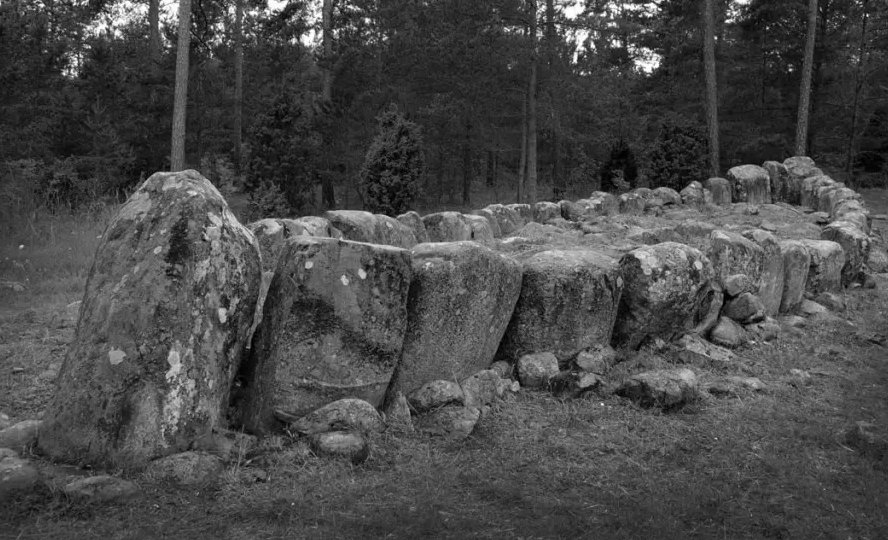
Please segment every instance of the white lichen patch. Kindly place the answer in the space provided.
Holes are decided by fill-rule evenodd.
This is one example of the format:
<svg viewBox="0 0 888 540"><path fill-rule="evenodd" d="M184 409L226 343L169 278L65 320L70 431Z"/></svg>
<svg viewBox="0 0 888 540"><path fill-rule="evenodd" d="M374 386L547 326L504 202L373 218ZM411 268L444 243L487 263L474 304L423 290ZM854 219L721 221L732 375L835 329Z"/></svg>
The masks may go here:
<svg viewBox="0 0 888 540"><path fill-rule="evenodd" d="M177 341L168 353L167 361L169 368L164 375L167 385L167 390L164 396L161 423L162 433L166 436L175 432L182 417L194 402L196 395L196 381L188 375L189 367L194 364L192 348L183 348L181 343Z"/></svg>
<svg viewBox="0 0 888 540"><path fill-rule="evenodd" d="M108 353L110 365L116 365L120 364L124 360L127 355L122 349L112 348Z"/></svg>
<svg viewBox="0 0 888 540"><path fill-rule="evenodd" d="M309 269L313 268L314 264L313 261L306 261L304 265L305 269L309 270Z"/></svg>
<svg viewBox="0 0 888 540"><path fill-rule="evenodd" d="M348 278L345 274L343 274L340 279L341 283L345 286L348 286L350 282Z"/></svg>
<svg viewBox="0 0 888 540"><path fill-rule="evenodd" d="M128 220L132 221L141 219L145 215L151 210L152 204L149 193L142 190L135 192L123 206L118 213L116 219L119 220Z"/></svg>
<svg viewBox="0 0 888 540"><path fill-rule="evenodd" d="M153 251L153 252L155 255L159 255L162 251L162 246L157 246Z"/></svg>
<svg viewBox="0 0 888 540"><path fill-rule="evenodd" d="M221 324L225 324L227 322L228 316L228 312L225 308L221 307L217 310L218 317Z"/></svg>
<svg viewBox="0 0 888 540"><path fill-rule="evenodd" d="M195 265L194 276L196 282L199 283L204 281L208 272L210 268L211 262L208 258L200 261Z"/></svg>
<svg viewBox="0 0 888 540"><path fill-rule="evenodd" d="M363 268L359 268L357 274L358 272L358 275L361 280L365 280L367 277L367 273Z"/></svg>
<svg viewBox="0 0 888 540"><path fill-rule="evenodd" d="M211 223L217 227L221 227L223 226L223 222L222 218L214 213L210 212L212 213L208 213L208 219L209 219Z"/></svg>

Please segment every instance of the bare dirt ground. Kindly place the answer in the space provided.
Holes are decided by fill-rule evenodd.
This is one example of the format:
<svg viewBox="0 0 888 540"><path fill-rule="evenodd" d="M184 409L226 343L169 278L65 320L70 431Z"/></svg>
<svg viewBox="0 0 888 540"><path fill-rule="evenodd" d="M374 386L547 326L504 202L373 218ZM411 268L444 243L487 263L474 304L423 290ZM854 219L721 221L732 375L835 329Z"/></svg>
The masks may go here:
<svg viewBox="0 0 888 540"><path fill-rule="evenodd" d="M467 441L453 445L419 435L380 435L368 460L359 466L315 457L296 441L283 440L284 451L234 463L217 485L186 489L137 477L143 493L133 502L96 505L70 501L58 488L59 481L90 472L38 462L49 480L45 489L0 506L0 538L561 538L888 538L888 462L871 459L847 445L843 434L855 421L868 420L884 433L888 423L888 278L880 275L875 290L847 290L847 310L837 320L813 322L799 332L785 331L776 342L753 344L737 351L742 359L732 368L695 369L703 379L730 374L759 377L768 390L719 399L711 397L675 413L641 409L613 395L561 401L543 392L523 391L485 417ZM0 287L0 410L15 421L38 417L52 392L54 375L73 336L77 306L66 307L79 299L105 215L33 226L0 239L0 280L26 284L25 292ZM862 190L873 213L888 213L888 194L882 190ZM247 471L265 470L267 481L257 482ZM874 223L888 237L888 222Z"/></svg>

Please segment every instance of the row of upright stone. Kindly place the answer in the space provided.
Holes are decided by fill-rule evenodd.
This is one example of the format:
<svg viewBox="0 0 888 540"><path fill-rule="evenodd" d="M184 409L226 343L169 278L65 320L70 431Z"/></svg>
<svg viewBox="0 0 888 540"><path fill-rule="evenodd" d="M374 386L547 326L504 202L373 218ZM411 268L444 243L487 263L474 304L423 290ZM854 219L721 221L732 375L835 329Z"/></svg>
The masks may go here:
<svg viewBox="0 0 888 540"><path fill-rule="evenodd" d="M576 366L581 355L610 346L636 348L652 339L671 340L687 333L709 333L725 316L746 324L796 308L805 294L836 290L861 277L868 253L868 216L856 193L824 176L808 158L791 158L785 162L733 168L726 178L692 183L680 193L667 188L639 189L617 196L599 191L582 200L489 206L470 214L442 212L421 216L412 211L395 218L358 211L329 211L321 217L261 220L244 229L209 182L193 171L155 174L129 199L105 233L89 278L78 328L39 436L39 448L55 458L105 465L135 465L189 448L201 434L232 422L261 434L341 400L355 398L392 412L405 403L422 410L429 392L480 405L503 390L487 369L493 364L511 366L527 355L549 353L556 370ZM821 240L780 240L766 230L724 231L695 220L644 232L640 242L621 248L584 242L591 222L615 214L641 215L684 206L731 203L768 204L775 200L807 205L830 216Z"/></svg>

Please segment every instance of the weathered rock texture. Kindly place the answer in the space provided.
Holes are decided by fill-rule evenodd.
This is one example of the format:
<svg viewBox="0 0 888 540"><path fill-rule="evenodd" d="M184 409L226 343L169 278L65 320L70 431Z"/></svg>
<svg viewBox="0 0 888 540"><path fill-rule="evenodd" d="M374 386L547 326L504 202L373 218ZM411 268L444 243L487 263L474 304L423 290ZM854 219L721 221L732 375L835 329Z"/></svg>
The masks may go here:
<svg viewBox="0 0 888 540"><path fill-rule="evenodd" d="M428 235L430 242L444 242L467 241L472 239L472 227L459 212L448 211L429 214L423 217L422 220Z"/></svg>
<svg viewBox="0 0 888 540"><path fill-rule="evenodd" d="M419 244L413 251L413 277L407 307L407 327L401 359L388 391L389 398L400 392L406 395L430 380L459 380L489 366L508 322L521 287L521 267L514 260L474 242Z"/></svg>
<svg viewBox="0 0 888 540"><path fill-rule="evenodd" d="M802 240L801 242L808 251L810 258L810 264L805 287L806 291L816 295L822 292L832 292L841 290L842 269L845 263L845 255L840 245L835 242L824 240Z"/></svg>
<svg viewBox="0 0 888 540"><path fill-rule="evenodd" d="M399 247L408 249L416 245L417 241L412 229L397 219L388 216L361 211L349 210L336 210L325 212L323 217L329 221L331 225L342 233L343 238L354 241Z"/></svg>
<svg viewBox="0 0 888 540"><path fill-rule="evenodd" d="M842 268L842 285L847 286L854 282L859 282L863 281L866 264L869 257L870 249L869 235L863 232L859 227L848 221L834 221L823 228L822 239L838 243L844 252L845 262Z"/></svg>
<svg viewBox="0 0 888 540"><path fill-rule="evenodd" d="M727 179L714 177L707 180L705 186L712 194L713 203L722 206L729 206L732 202L732 192L731 183Z"/></svg>
<svg viewBox="0 0 888 540"><path fill-rule="evenodd" d="M217 189L195 171L153 174L124 204L103 235L88 281L76 333L59 376L56 394L48 407L39 437L40 450L57 459L95 464L137 467L158 456L186 449L192 440L224 422L230 387L239 367L251 325L260 282L260 255L255 237L234 218Z"/></svg>
<svg viewBox="0 0 888 540"><path fill-rule="evenodd" d="M797 308L804 298L804 293L811 261L811 256L805 245L799 241L785 240L778 243L784 262L784 277L779 312L784 313L791 312Z"/></svg>
<svg viewBox="0 0 888 540"><path fill-rule="evenodd" d="M613 341L615 346L625 346L636 349L647 337L659 337L670 338L694 327L696 315L709 295L709 282L713 274L711 263L702 252L686 245L672 242L643 247L627 253L620 261L620 266L625 283L614 330Z"/></svg>
<svg viewBox="0 0 888 540"><path fill-rule="evenodd" d="M609 342L623 285L616 260L593 250L548 250L522 259L523 275L521 293L496 357L514 363L521 355L540 352L553 352L561 362L568 362L579 352L592 346Z"/></svg>
<svg viewBox="0 0 888 540"><path fill-rule="evenodd" d="M767 170L757 165L741 165L730 169L727 174L727 178L731 183L733 194L733 200L737 202L745 202L751 204L762 204L771 203L771 194L770 177Z"/></svg>
<svg viewBox="0 0 888 540"><path fill-rule="evenodd" d="M251 431L261 432L273 428L272 414L274 409L298 416L338 399L351 397L363 399L375 405L379 404L397 363L407 325L407 296L412 276L410 251L392 247L325 238L298 238L291 241L281 256L281 262L270 288L263 316L263 324L256 333L249 361L244 370L246 396L243 408L243 424Z"/></svg>

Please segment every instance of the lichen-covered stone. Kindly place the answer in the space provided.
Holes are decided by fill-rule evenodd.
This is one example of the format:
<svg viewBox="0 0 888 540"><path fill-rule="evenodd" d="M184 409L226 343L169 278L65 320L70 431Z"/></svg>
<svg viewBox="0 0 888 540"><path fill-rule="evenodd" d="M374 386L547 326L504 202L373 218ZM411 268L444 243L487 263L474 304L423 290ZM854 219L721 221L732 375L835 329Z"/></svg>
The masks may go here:
<svg viewBox="0 0 888 540"><path fill-rule="evenodd" d="M600 191L595 191L585 200L587 201L590 209L597 215L613 215L619 213L620 202L618 197L611 193Z"/></svg>
<svg viewBox="0 0 888 540"><path fill-rule="evenodd" d="M93 502L119 502L134 498L139 494L139 488L134 482L110 475L98 475L75 480L64 486L63 491L70 499Z"/></svg>
<svg viewBox="0 0 888 540"><path fill-rule="evenodd" d="M455 381L449 380L433 380L425 383L418 388L409 393L406 397L408 402L412 409L419 413L423 413L445 405L456 404L463 405L465 399L465 395L460 384Z"/></svg>
<svg viewBox="0 0 888 540"><path fill-rule="evenodd" d="M817 201L816 194L818 189L825 186L830 186L836 183L833 179L825 175L823 175L804 178L801 182L800 193L800 205L816 210L817 208Z"/></svg>
<svg viewBox="0 0 888 540"><path fill-rule="evenodd" d="M811 257L808 249L803 243L793 240L785 240L779 242L780 251L784 261L784 277L779 312L786 313L794 311L804 298L805 286L811 261Z"/></svg>
<svg viewBox="0 0 888 540"><path fill-rule="evenodd" d="M749 204L771 204L771 197L770 176L765 169L757 165L742 165L731 168L727 173L727 178L731 184L734 202L745 202Z"/></svg>
<svg viewBox="0 0 888 540"><path fill-rule="evenodd" d="M360 242L391 246L408 249L416 245L417 240L411 228L396 219L389 216L354 210L332 210L324 213L323 217L329 221L333 227L340 231L344 239Z"/></svg>
<svg viewBox="0 0 888 540"><path fill-rule="evenodd" d="M546 201L541 201L533 204L533 221L539 223L543 224L557 217L561 217L560 207L554 203Z"/></svg>
<svg viewBox="0 0 888 540"><path fill-rule="evenodd" d="M489 226L494 238L499 238L503 237L503 233L501 229L498 221L494 213L488 209L474 210L472 214L482 217L487 220ZM557 212L557 216L560 217L560 208Z"/></svg>
<svg viewBox="0 0 888 540"><path fill-rule="evenodd" d="M252 322L260 283L260 256L255 236L237 221L216 189L194 170L172 173L156 173L146 180L121 208L103 235L89 276L77 330L58 379L56 393L47 410L38 443L43 452L56 459L103 465L141 466L150 459L187 448L193 439L205 432L225 423L229 391L240 364Z"/></svg>
<svg viewBox="0 0 888 540"><path fill-rule="evenodd" d="M682 203L681 195L674 189L666 187L658 187L653 190L653 196L664 201L664 205L677 205Z"/></svg>
<svg viewBox="0 0 888 540"><path fill-rule="evenodd" d="M589 348L589 349L578 353L574 360L574 363L578 369L591 373L602 374L606 372L617 360L616 351L608 344L600 344Z"/></svg>
<svg viewBox="0 0 888 540"><path fill-rule="evenodd" d="M459 380L490 366L519 294L521 283L521 267L516 261L473 242L420 244L413 251L414 274L407 307L408 321L401 359L388 391L389 397L398 391L406 395L426 382L434 380Z"/></svg>
<svg viewBox="0 0 888 540"><path fill-rule="evenodd" d="M37 441L38 433L43 422L40 420L25 420L0 430L0 448L6 448L11 449L17 452L24 452Z"/></svg>
<svg viewBox="0 0 888 540"><path fill-rule="evenodd" d="M366 460L369 455L369 443L364 435L358 432L343 430L318 433L309 437L309 447L320 456L349 459L353 463L358 464Z"/></svg>
<svg viewBox="0 0 888 540"><path fill-rule="evenodd" d="M356 430L366 432L381 432L385 428L382 418L373 405L361 399L347 398L332 402L289 423L287 428L300 434L309 435L343 429Z"/></svg>
<svg viewBox="0 0 888 540"><path fill-rule="evenodd" d="M722 313L727 317L742 324L746 324L762 320L766 317L765 307L761 299L756 295L750 292L746 292L725 302Z"/></svg>
<svg viewBox="0 0 888 540"><path fill-rule="evenodd" d="M531 205L523 203L512 203L504 206L516 213L519 217L520 226L523 226L533 221L533 208Z"/></svg>
<svg viewBox="0 0 888 540"><path fill-rule="evenodd" d="M452 211L429 214L423 217L422 220L428 235L430 242L446 242L465 241L472 240L472 228L461 213Z"/></svg>
<svg viewBox="0 0 888 540"><path fill-rule="evenodd" d="M278 409L298 417L340 398L358 398L379 405L397 363L407 324L406 304L412 273L410 252L395 247L323 238L296 238L289 242L270 288L261 326L256 332L249 360L244 370L245 397L242 422L250 431L261 432L274 427L272 411Z"/></svg>
<svg viewBox="0 0 888 540"><path fill-rule="evenodd" d="M801 186L802 182L805 178L822 175L823 173L820 169L816 167L812 159L804 156L797 156L786 159L783 163L786 170L785 202L795 205L801 204Z"/></svg>
<svg viewBox="0 0 888 540"><path fill-rule="evenodd" d="M525 225L524 219L513 209L500 204L493 204L484 208L491 213L497 222L502 236L506 236Z"/></svg>
<svg viewBox="0 0 888 540"><path fill-rule="evenodd" d="M805 286L805 290L815 295L825 291L837 292L841 290L842 284L842 272L845 262L844 252L838 243L825 240L806 240L800 241L808 251L810 258L810 264Z"/></svg>
<svg viewBox="0 0 888 540"><path fill-rule="evenodd" d="M868 211L860 200L852 199L845 199L837 202L833 210L831 217L834 221L844 221L852 223L864 232L869 233L871 229L871 219Z"/></svg>
<svg viewBox="0 0 888 540"><path fill-rule="evenodd" d="M471 227L471 235L470 240L484 244L492 243L495 237L494 233L487 219L481 216L467 214L463 214L463 219Z"/></svg>
<svg viewBox="0 0 888 540"><path fill-rule="evenodd" d="M8 504L6 499L12 497L17 494L21 494L34 489L41 481L41 476L38 470L28 461L17 456L9 455L0 455L0 505Z"/></svg>
<svg viewBox="0 0 888 540"><path fill-rule="evenodd" d="M631 215L641 215L644 213L645 205L645 199L637 193L632 192L622 194L619 198L620 203L620 213Z"/></svg>
<svg viewBox="0 0 888 540"><path fill-rule="evenodd" d="M703 185L698 181L693 181L681 190L680 194L683 204L688 205L699 205L705 203L704 189Z"/></svg>
<svg viewBox="0 0 888 540"><path fill-rule="evenodd" d="M575 202L567 200L563 200L558 202L560 209L562 218L568 221L576 222L581 221L586 217L593 214L590 207L584 204L585 201L581 200Z"/></svg>
<svg viewBox="0 0 888 540"><path fill-rule="evenodd" d="M730 181L724 178L713 177L708 179L705 184L705 188L709 190L712 194L713 205L714 204L721 206L730 206L732 202L732 191Z"/></svg>
<svg viewBox="0 0 888 540"><path fill-rule="evenodd" d="M787 180L788 174L786 166L780 162L772 161L765 161L762 167L768 172L770 181L772 202L787 202L788 198L787 187Z"/></svg>
<svg viewBox="0 0 888 540"><path fill-rule="evenodd" d="M615 346L624 346L635 349L648 337L670 338L694 327L696 314L702 310L710 292L709 282L713 275L712 265L701 251L681 243L667 242L634 250L624 255L619 264L624 282L623 292L614 329L613 342Z"/></svg>
<svg viewBox="0 0 888 540"><path fill-rule="evenodd" d="M524 275L521 286L521 293L496 357L513 363L524 354L551 351L563 362L567 362L579 352L597 344L607 344L610 339L622 287L622 279L619 274L619 267L615 259L589 249L573 250L549 250L521 258Z"/></svg>
<svg viewBox="0 0 888 540"><path fill-rule="evenodd" d="M503 391L502 379L494 370L486 369L473 374L459 382L465 397L464 403L468 407L473 407L481 409L486 406L491 405L496 399L502 395Z"/></svg>
<svg viewBox="0 0 888 540"><path fill-rule="evenodd" d="M522 386L530 388L541 388L546 387L550 379L559 373L559 361L555 354L548 352L540 352L521 356L517 362L517 372L519 380Z"/></svg>
<svg viewBox="0 0 888 540"><path fill-rule="evenodd" d="M224 462L217 456L208 453L187 451L164 457L149 463L145 472L145 476L153 480L167 480L183 486L202 486L211 484L216 482L224 469Z"/></svg>
<svg viewBox="0 0 888 540"><path fill-rule="evenodd" d="M470 436L481 417L480 409L461 406L445 406L418 417L415 423L417 430L427 434L441 437L449 441L460 441Z"/></svg>
<svg viewBox="0 0 888 540"><path fill-rule="evenodd" d="M644 407L657 407L665 409L671 409L679 407L698 398L697 379L694 372L686 368L681 368L670 370L659 370L640 373L632 376L617 389L616 393L633 401Z"/></svg>
<svg viewBox="0 0 888 540"><path fill-rule="evenodd" d="M680 363L688 364L703 367L724 367L733 365L737 359L736 355L728 349L705 340L697 335L686 334L676 344L674 355Z"/></svg>
<svg viewBox="0 0 888 540"><path fill-rule="evenodd" d="M756 293L761 300L765 308L765 314L769 316L775 316L779 311L785 279L784 260L777 238L769 232L761 229L754 229L744 232L743 236L755 242L762 250L762 271Z"/></svg>
<svg viewBox="0 0 888 540"><path fill-rule="evenodd" d="M764 255L764 250L754 242L736 233L719 230L714 230L710 236L710 244L709 257L716 276L720 283L724 284L728 277L735 274L746 274L758 286L762 275Z"/></svg>
<svg viewBox="0 0 888 540"><path fill-rule="evenodd" d="M834 221L823 228L821 239L838 243L844 252L845 260L842 270L842 283L845 287L856 282L862 282L870 252L870 240L868 235L855 225L846 221Z"/></svg>
<svg viewBox="0 0 888 540"><path fill-rule="evenodd" d="M421 216L416 211L408 211L408 212L401 214L396 217L397 220L409 228L410 228L413 233L417 243L429 242L430 240Z"/></svg>

